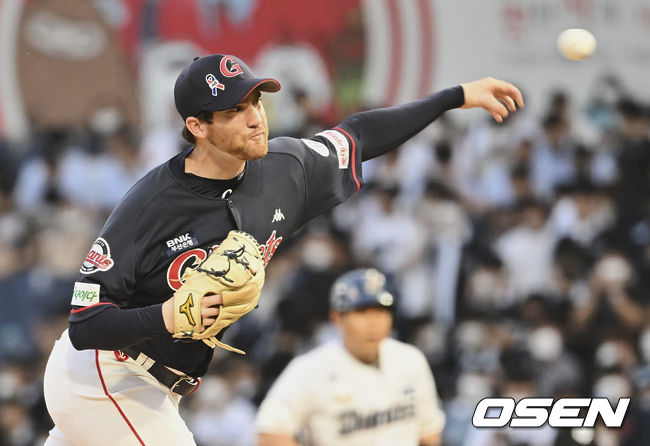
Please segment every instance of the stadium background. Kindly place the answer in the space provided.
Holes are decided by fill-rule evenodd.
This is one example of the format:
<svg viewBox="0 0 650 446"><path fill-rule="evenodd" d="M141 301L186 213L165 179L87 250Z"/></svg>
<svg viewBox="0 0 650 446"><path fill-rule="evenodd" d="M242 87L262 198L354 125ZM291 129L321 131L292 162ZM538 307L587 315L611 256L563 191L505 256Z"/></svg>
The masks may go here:
<svg viewBox="0 0 650 446"><path fill-rule="evenodd" d="M274 255L260 307L229 330L227 338L250 353L244 358L219 351L199 393L184 400L182 411L199 445L251 445L254 408L289 359L334 336L327 322L327 290L334 277L351 267L372 265L387 273L399 300L395 336L419 346L430 361L448 419L443 445L547 445L648 446L650 437L650 323L647 315L650 292L650 150L648 131L650 92L650 0L448 0L157 0L1 0L0 5L0 445L40 445L51 424L42 399L42 372L51 346L65 326L72 285L80 263L110 210L141 175L183 148L172 98L172 84L181 67L196 55L212 52L234 53L250 63L255 72L279 78L283 92L264 98L273 135L308 136L359 109L402 103L435 90L488 75L510 80L522 88L528 106L499 126L485 113L453 110L394 153L363 165L368 187L327 216L317 219ZM632 396L632 404L621 430L475 430L470 423L475 403L484 396L534 396ZM566 27L586 27L596 34L599 46L593 58L578 63L562 60L555 48L555 36Z"/></svg>

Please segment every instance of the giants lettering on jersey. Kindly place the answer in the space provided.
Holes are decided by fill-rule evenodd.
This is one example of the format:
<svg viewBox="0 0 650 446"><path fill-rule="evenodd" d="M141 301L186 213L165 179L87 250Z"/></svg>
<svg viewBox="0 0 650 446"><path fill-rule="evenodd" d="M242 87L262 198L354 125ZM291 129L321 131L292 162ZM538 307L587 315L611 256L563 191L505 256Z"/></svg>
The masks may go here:
<svg viewBox="0 0 650 446"><path fill-rule="evenodd" d="M182 286L182 282L181 278L186 268L193 268L197 266L207 258L207 252L203 249L197 248L183 253L174 259L168 268L167 275L167 281L168 285L172 290L177 291Z"/></svg>
<svg viewBox="0 0 650 446"><path fill-rule="evenodd" d="M274 254L279 246L283 238L282 236L276 238L276 231L274 230L264 245L261 245L262 255L265 267L267 266L271 258Z"/></svg>
<svg viewBox="0 0 650 446"><path fill-rule="evenodd" d="M207 258L208 252L201 248L196 248L185 252L174 259L168 268L167 275L167 281L168 285L173 291L177 291L183 285L182 277L186 268L195 268ZM265 268L282 241L282 236L276 238L276 231L274 230L264 245L261 245L262 255ZM210 248L210 251L216 249L219 245L215 245Z"/></svg>

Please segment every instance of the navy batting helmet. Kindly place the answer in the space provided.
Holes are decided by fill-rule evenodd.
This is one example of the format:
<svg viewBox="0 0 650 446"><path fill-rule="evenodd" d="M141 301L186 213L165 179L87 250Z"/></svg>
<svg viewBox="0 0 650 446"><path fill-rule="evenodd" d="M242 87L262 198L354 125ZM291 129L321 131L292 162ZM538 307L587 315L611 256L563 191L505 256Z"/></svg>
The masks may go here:
<svg viewBox="0 0 650 446"><path fill-rule="evenodd" d="M393 295L386 290L386 279L384 275L375 269L371 268L369 269L359 269L351 271L339 277L332 286L330 297L330 304L331 308L340 312L345 312L363 308L376 307L392 308L394 300Z"/></svg>

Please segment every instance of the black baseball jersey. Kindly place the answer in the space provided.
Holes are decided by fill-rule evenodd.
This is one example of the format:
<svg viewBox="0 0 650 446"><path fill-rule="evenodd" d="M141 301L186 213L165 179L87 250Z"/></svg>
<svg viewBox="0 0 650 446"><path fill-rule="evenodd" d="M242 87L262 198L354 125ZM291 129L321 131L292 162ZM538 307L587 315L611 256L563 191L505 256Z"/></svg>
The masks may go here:
<svg viewBox="0 0 650 446"><path fill-rule="evenodd" d="M247 163L243 175L226 182L199 178L184 172L184 161L191 148L150 172L133 187L113 211L83 263L73 293L70 319L70 337L76 348L116 349L131 345L165 365L195 376L204 375L213 351L202 342L177 342L165 329L160 306L182 285L181 278L186 268L198 265L233 229L243 230L253 235L262 246L265 264L269 261L280 244L307 221L344 201L362 186L361 162L394 148L419 131L445 110L463 105L463 89L456 86L425 99L403 106L360 113L349 117L339 126L322 132L309 139L275 138L269 141L269 151L265 157Z"/></svg>

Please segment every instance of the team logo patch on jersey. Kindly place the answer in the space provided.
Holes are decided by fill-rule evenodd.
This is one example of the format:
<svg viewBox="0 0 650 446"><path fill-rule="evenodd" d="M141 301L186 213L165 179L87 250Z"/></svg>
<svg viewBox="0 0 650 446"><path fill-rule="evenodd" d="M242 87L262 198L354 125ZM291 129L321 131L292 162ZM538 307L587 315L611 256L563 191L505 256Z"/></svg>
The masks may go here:
<svg viewBox="0 0 650 446"><path fill-rule="evenodd" d="M198 247L199 245L198 240L195 235L194 231L188 231L188 232L172 238L168 240L163 243L163 248L166 253L168 257L175 255L188 249Z"/></svg>
<svg viewBox="0 0 650 446"><path fill-rule="evenodd" d="M184 273L187 268L195 268L208 257L208 253L220 246L216 243L207 250L202 248L195 248L184 252L178 255L170 264L167 271L167 281L168 285L172 290L177 291L182 286ZM282 241L283 236L276 236L276 230L274 230L264 244L259 243L265 268L266 267Z"/></svg>
<svg viewBox="0 0 650 446"><path fill-rule="evenodd" d="M167 280L169 287L176 292L183 284L182 276L187 268L196 268L201 262L207 258L207 251L201 248L196 248L181 254L174 259L168 268L167 273Z"/></svg>
<svg viewBox="0 0 650 446"><path fill-rule="evenodd" d="M339 162L339 169L347 169L349 165L349 144L348 140L345 135L338 131L330 129L319 133L315 136L323 136L328 140L334 145Z"/></svg>
<svg viewBox="0 0 650 446"><path fill-rule="evenodd" d="M100 284L95 284L80 282L75 282L71 303L71 305L78 306L88 306L93 305L99 303L100 291Z"/></svg>
<svg viewBox="0 0 650 446"><path fill-rule="evenodd" d="M302 138L301 141L308 147L320 155L324 157L328 157L329 155L329 149L324 144L311 140Z"/></svg>
<svg viewBox="0 0 650 446"><path fill-rule="evenodd" d="M100 237L94 243L80 269L81 274L91 274L100 271L108 271L115 264L110 255L110 248L106 240Z"/></svg>

